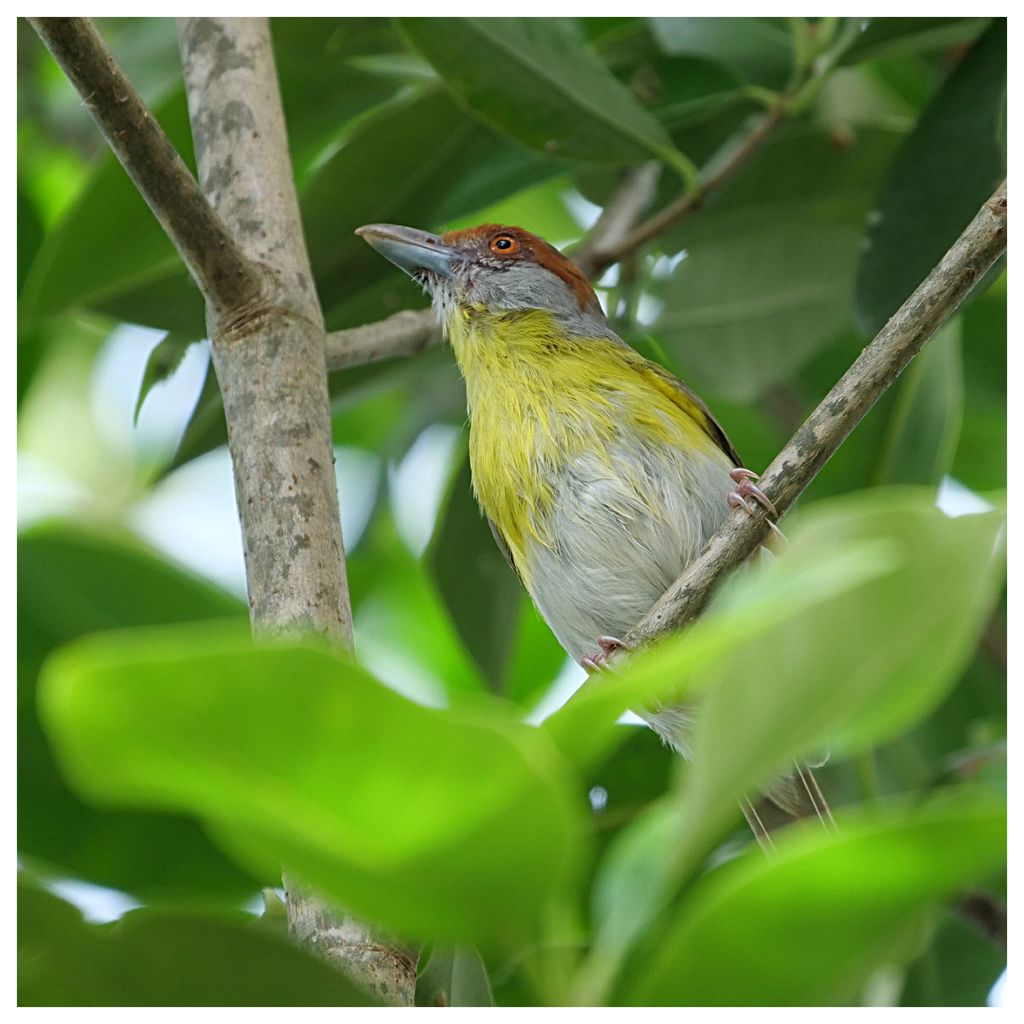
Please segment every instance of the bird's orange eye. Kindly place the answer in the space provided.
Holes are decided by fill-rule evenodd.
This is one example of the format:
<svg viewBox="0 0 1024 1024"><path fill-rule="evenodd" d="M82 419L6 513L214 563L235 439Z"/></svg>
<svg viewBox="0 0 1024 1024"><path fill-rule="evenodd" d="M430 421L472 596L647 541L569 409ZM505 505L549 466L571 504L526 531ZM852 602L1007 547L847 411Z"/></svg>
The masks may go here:
<svg viewBox="0 0 1024 1024"><path fill-rule="evenodd" d="M500 255L509 255L517 251L519 247L518 242L512 236L505 234L494 236L490 243L490 248L493 253Z"/></svg>

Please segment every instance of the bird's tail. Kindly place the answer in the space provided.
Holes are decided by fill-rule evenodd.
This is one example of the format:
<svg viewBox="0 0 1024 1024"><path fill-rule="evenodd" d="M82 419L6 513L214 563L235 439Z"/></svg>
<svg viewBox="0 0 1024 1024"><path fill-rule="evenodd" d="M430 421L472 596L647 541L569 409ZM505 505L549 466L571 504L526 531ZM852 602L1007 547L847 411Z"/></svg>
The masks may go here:
<svg viewBox="0 0 1024 1024"><path fill-rule="evenodd" d="M817 820L828 832L836 831L836 825L827 801L810 767L795 761L792 774L781 779L766 791L765 795L755 801L745 797L740 801L744 815L759 844L767 853L775 849L771 833L781 826L797 820Z"/></svg>

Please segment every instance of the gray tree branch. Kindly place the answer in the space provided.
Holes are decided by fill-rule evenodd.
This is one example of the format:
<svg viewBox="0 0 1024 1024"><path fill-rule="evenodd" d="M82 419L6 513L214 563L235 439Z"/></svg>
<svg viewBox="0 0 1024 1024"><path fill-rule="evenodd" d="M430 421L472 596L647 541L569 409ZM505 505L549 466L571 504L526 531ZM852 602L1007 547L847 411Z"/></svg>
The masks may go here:
<svg viewBox="0 0 1024 1024"><path fill-rule="evenodd" d="M909 297L798 430L760 478L759 484L781 515L788 510L871 407L970 292L983 275L1005 253L1007 237L1007 197L1005 180L922 284ZM699 615L721 575L737 567L765 541L769 528L765 511L756 505L753 516L737 509L710 539L706 547L625 639L630 646L642 646L681 626Z"/></svg>
<svg viewBox="0 0 1024 1024"><path fill-rule="evenodd" d="M210 322L214 364L223 396L245 549L253 628L265 632L317 630L345 647L352 647L352 629L333 455L323 322L303 236L267 19L182 18L179 39L202 187L247 254L265 269L262 305L227 324ZM287 878L289 930L390 1004L412 1005L415 990L416 954L380 937Z"/></svg>

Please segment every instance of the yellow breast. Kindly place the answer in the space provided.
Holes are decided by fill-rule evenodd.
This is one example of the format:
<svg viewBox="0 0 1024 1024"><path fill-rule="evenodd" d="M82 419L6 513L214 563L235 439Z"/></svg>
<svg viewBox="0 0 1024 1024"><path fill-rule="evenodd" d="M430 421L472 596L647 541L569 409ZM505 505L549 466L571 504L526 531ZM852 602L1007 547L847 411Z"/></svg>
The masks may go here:
<svg viewBox="0 0 1024 1024"><path fill-rule="evenodd" d="M549 515L558 489L574 459L585 453L611 463L611 448L619 450L615 473L632 477L621 458L621 448L635 442L638 454L645 444L667 444L695 454L717 448L704 412L659 369L631 349L612 340L566 337L553 315L545 311L519 311L494 314L478 309L459 309L448 321L448 335L466 382L471 425L470 456L474 489L481 507L505 539L518 570L529 585L526 548L530 539L548 547L554 543ZM660 509L651 507L652 515L660 518ZM639 482L626 479L625 487Z"/></svg>

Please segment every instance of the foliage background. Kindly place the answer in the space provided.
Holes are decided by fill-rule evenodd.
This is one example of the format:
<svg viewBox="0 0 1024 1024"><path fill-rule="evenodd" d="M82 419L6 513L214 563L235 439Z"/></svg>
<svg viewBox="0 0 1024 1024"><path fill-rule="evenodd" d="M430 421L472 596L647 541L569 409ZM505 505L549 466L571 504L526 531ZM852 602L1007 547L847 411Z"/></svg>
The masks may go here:
<svg viewBox="0 0 1024 1024"><path fill-rule="evenodd" d="M600 294L619 332L703 393L750 467L761 468L943 252L1005 173L1005 23L984 19L778 20L774 19L277 19L272 26L306 233L329 330L358 325L424 302L415 288L351 234L358 224L387 220L437 230L487 221L518 222L562 247L579 240L616 187L623 167L654 158L662 162L657 206L677 195L687 160L705 167L777 90L804 90L800 107L713 202L601 279ZM261 886L277 884L272 858L195 799L97 793L95 749L76 766L67 706L44 727L36 699L41 665L56 648L96 631L215 619L244 624L244 579L222 415L205 348L202 303L173 250L31 29L19 21L18 236L19 613L18 618L19 829L22 1002L346 1002L357 998L348 986L284 943L271 915L252 921ZM360 661L382 682L421 703L456 705L498 694L516 715L536 722L561 704L581 679L529 605L478 516L468 488L463 387L446 349L332 375L335 446ZM940 505L960 512L987 507L1006 486L1006 276L993 274L850 438L802 499L808 511L825 498L903 483L938 489ZM1000 599L959 676L938 687L911 727L856 755L835 757L821 773L835 804L880 808L970 783L998 796L1005 784L1005 624ZM913 921L914 933L824 988L796 977L780 999L972 1004L984 1002L1006 954L947 909ZM598 901L582 914L598 930L602 885L619 878L607 852L646 848L637 838L687 776L647 730L620 728L614 749L585 763L573 785L591 847L578 883ZM571 990L515 949L483 938L480 958L462 946L424 958L423 999L437 988L451 1001L529 1002ZM192 161L174 23L163 19L99 20L99 28L187 161ZM132 910L116 926L87 924L61 896L83 903L81 882L115 890ZM703 966L706 1002L746 1002L769 993L714 959ZM247 722L258 749L301 747L309 725L274 706L274 720ZM489 915L515 914L508 858L478 879ZM636 978L658 930L647 914L624 970ZM543 842L551 814L524 817L524 864ZM741 829L719 836L701 871L727 858L746 840ZM66 669L85 677L118 656L101 648ZM404 776L398 770L374 799L401 808ZM804 955L803 937L783 922L773 940ZM1003 884L996 864L972 881L999 898ZM452 922L468 895L439 883ZM451 857L453 878L477 870L469 854ZM407 769L429 776L430 748ZM487 933L470 920L449 939ZM425 826L411 809L401 816L410 833ZM202 650L202 634L183 633L180 645ZM110 771L146 776L146 760ZM814 942L849 942L841 929ZM633 999L620 982L608 998Z"/></svg>

